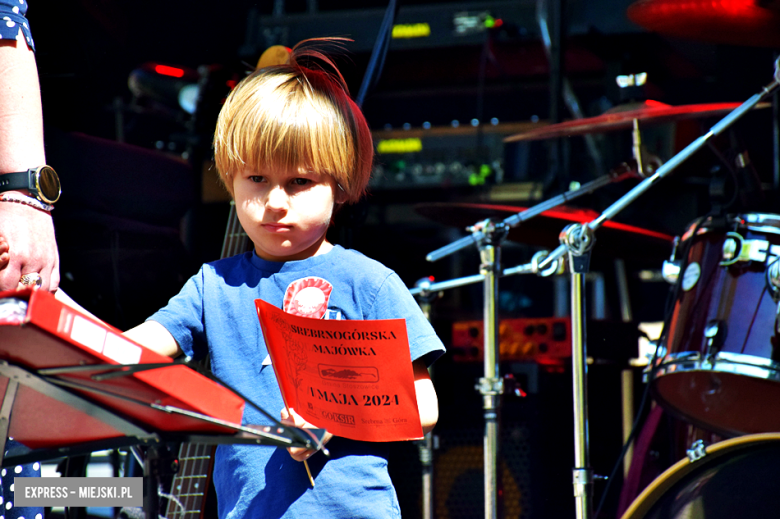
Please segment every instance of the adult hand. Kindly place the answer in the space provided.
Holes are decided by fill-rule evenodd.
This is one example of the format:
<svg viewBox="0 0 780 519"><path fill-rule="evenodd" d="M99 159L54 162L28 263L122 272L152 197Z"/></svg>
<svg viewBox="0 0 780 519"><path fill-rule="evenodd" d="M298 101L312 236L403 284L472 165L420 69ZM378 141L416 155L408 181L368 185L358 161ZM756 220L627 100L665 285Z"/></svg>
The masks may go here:
<svg viewBox="0 0 780 519"><path fill-rule="evenodd" d="M281 422L286 425L301 428L317 429L317 427L305 421L301 416L297 414L293 408L289 408L289 413L286 408L281 410ZM307 460L310 457L318 451L315 449L308 449L297 447L291 447L287 449L293 459L300 462ZM334 436L330 433L326 432L326 433L322 440L322 445L324 445Z"/></svg>
<svg viewBox="0 0 780 519"><path fill-rule="evenodd" d="M0 202L0 235L7 241L9 255L7 265L2 268L2 259L0 259L0 291L24 287L20 283L20 279L23 274L38 273L42 279L41 289L54 291L58 288L60 280L58 251L51 216L45 212L22 204L9 202Z"/></svg>
<svg viewBox="0 0 780 519"><path fill-rule="evenodd" d="M43 142L43 126L39 84L35 59L25 40L20 26L17 40L0 40L0 173L20 172L46 163ZM22 288L20 277L24 274L39 274L42 280L41 289L55 291L59 285L59 260L51 216L43 211L18 203L0 201L0 234L8 243L10 256L8 265L0 271L0 290Z"/></svg>

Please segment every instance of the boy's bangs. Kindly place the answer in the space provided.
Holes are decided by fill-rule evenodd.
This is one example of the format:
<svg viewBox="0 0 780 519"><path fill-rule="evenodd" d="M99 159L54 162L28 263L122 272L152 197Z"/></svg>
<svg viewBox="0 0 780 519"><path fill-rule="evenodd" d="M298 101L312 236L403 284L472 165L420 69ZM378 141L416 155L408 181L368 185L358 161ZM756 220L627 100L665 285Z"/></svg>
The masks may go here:
<svg viewBox="0 0 780 519"><path fill-rule="evenodd" d="M347 177L354 157L354 144L342 118L333 105L294 81L275 88L273 93L268 92L273 102L257 103L255 113L244 112L244 116L238 115L231 125L235 132L228 145L228 154L241 162L230 164L232 171L248 166L257 171L268 169L293 170L303 167L332 176L342 183ZM290 89L291 83L296 85Z"/></svg>

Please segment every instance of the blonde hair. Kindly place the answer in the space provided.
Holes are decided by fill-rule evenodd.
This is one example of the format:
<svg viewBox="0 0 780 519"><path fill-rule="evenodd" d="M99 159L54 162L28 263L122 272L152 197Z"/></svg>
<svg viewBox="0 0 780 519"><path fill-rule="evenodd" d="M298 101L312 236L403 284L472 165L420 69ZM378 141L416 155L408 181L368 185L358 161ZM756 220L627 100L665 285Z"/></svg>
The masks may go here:
<svg viewBox="0 0 780 519"><path fill-rule="evenodd" d="M351 99L344 79L332 61L320 49L325 44L338 44L339 38L304 40L292 49L288 63L257 70L239 83L228 97L218 117L214 141L215 163L222 181L232 196L232 176L246 167L259 171L270 168L287 170L305 168L332 176L346 195L346 202L355 203L363 195L369 180L373 159L373 145L370 131L361 110ZM315 58L334 70L330 73L315 65L304 66L301 59L306 57L308 65Z"/></svg>

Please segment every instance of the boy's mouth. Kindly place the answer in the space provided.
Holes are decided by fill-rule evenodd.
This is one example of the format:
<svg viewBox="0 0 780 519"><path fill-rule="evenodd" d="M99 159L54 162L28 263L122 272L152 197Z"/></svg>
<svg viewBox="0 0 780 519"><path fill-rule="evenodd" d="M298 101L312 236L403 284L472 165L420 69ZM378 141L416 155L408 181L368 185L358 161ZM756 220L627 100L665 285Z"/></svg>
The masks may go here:
<svg viewBox="0 0 780 519"><path fill-rule="evenodd" d="M283 224L273 223L266 223L261 225L266 231L273 232L285 232L291 230L292 226Z"/></svg>

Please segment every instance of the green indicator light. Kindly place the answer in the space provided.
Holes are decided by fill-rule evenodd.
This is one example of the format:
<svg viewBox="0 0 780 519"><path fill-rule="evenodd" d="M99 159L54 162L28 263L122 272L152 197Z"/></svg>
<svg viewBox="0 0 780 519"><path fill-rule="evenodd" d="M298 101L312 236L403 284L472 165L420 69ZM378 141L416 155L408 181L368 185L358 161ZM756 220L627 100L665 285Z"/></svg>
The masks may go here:
<svg viewBox="0 0 780 519"><path fill-rule="evenodd" d="M488 176L491 175L492 171L490 166L486 164L482 164L480 168L480 176L483 178Z"/></svg>
<svg viewBox="0 0 780 519"><path fill-rule="evenodd" d="M491 16L488 15L485 20L484 22L484 26L489 29L494 27L495 23L495 19Z"/></svg>

